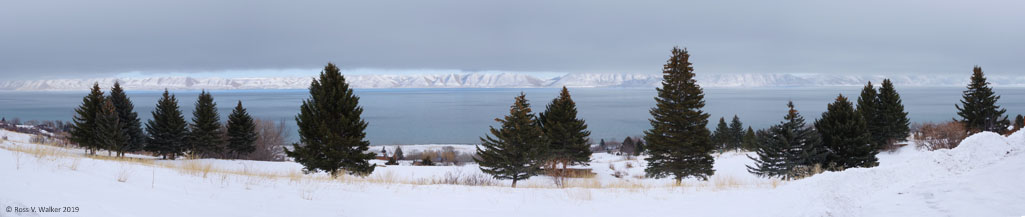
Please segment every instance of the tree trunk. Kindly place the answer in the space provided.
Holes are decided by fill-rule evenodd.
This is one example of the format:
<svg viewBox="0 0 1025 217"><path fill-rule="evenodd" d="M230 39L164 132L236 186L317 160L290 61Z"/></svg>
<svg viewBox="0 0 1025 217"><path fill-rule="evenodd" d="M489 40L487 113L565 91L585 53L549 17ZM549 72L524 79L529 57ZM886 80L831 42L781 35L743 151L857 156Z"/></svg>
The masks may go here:
<svg viewBox="0 0 1025 217"><path fill-rule="evenodd" d="M681 186L682 182L682 177L677 177L676 176L675 181L676 186Z"/></svg>

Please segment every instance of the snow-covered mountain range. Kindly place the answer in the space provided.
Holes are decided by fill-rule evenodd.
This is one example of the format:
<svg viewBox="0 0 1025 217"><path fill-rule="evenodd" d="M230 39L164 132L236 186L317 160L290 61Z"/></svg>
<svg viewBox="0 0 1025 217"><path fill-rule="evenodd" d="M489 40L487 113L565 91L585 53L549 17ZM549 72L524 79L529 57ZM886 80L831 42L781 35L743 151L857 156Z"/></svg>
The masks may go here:
<svg viewBox="0 0 1025 217"><path fill-rule="evenodd" d="M660 74L596 73L572 73L548 79L543 79L529 74L507 73L456 73L446 74L370 75L361 74L345 76L353 88L546 88L566 86L571 87L590 87L599 88L606 87L649 88L659 86L662 78ZM139 90L158 90L166 88L176 90L223 89L306 89L313 77L213 78L175 77L152 77L150 78L113 78L10 81L0 81L0 90L50 91L55 90L87 90L97 81L101 86L109 86L118 80L126 89ZM737 87L744 88L767 87L817 87L840 86L861 86L870 81L877 83L886 78L890 79L898 86L924 86L950 87L967 85L969 75L842 75L820 74L785 74L753 73L751 74L698 74L696 78L699 84L705 87ZM996 86L1025 87L1025 76L1001 75L989 75L989 81Z"/></svg>

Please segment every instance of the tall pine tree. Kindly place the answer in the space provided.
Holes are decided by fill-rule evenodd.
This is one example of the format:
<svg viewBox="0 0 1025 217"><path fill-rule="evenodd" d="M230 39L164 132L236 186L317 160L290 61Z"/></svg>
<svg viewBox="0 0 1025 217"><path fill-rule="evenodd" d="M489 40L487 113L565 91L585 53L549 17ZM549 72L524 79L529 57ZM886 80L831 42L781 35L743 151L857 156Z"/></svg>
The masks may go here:
<svg viewBox="0 0 1025 217"><path fill-rule="evenodd" d="M910 121L904 109L900 95L895 89L892 82L888 79L885 79L882 84L879 90L877 111L881 120L882 127L881 134L885 146L891 146L897 142L905 141L910 132Z"/></svg>
<svg viewBox="0 0 1025 217"><path fill-rule="evenodd" d="M189 133L188 126L180 109L176 97L165 90L161 98L159 99L155 109L152 113L152 119L147 122L146 129L150 136L144 149L157 155L161 156L165 159L174 159L183 153L187 144L186 140Z"/></svg>
<svg viewBox="0 0 1025 217"><path fill-rule="evenodd" d="M656 107L649 110L652 117L649 121L653 128L645 132L646 149L650 156L645 159L648 163L645 169L646 177L661 178L671 176L675 179L678 186L684 178L691 177L705 180L716 171L712 168L714 160L710 153L716 148L710 140L710 133L707 127L709 115L701 110L705 105L703 91L694 78L693 69L689 60L689 55L686 50L673 47L672 56L664 66L662 88L657 88Z"/></svg>
<svg viewBox="0 0 1025 217"><path fill-rule="evenodd" d="M240 100L237 105L228 117L227 128L227 133L228 139L226 148L229 151L232 158L240 158L249 154L256 150L254 143L259 138L255 128L255 124L253 119L242 105Z"/></svg>
<svg viewBox="0 0 1025 217"><path fill-rule="evenodd" d="M96 137L96 132L94 132L97 124L96 117L101 111L105 97L98 84L99 83L95 83L88 95L84 97L81 105L75 109L76 114L73 121L73 125L70 134L71 135L70 140L87 149L90 154L95 154L96 150L102 146Z"/></svg>
<svg viewBox="0 0 1025 217"><path fill-rule="evenodd" d="M104 100L103 106L101 108L96 117L96 124L94 134L96 140L100 147L108 150L108 155L110 154L110 150L116 150L118 157L122 156L120 150L124 150L124 146L128 145L128 135L124 128L125 123L120 120L119 114L113 102L109 98Z"/></svg>
<svg viewBox="0 0 1025 217"><path fill-rule="evenodd" d="M139 151L145 146L146 138L147 138L143 131L140 119L134 109L134 105L123 89L120 84L116 81L110 92L110 98L118 113L119 119L123 124L123 130L127 136L126 143L117 150L118 156L123 157L124 153Z"/></svg>
<svg viewBox="0 0 1025 217"><path fill-rule="evenodd" d="M479 165L482 171L499 179L512 179L512 187L516 187L517 182L535 175L543 160L541 152L545 150L547 142L541 128L537 125L537 121L524 94L520 94L510 109L510 114L501 119L494 119L501 124L501 128L490 127L490 135L480 138L482 143L477 149L478 157L474 159Z"/></svg>
<svg viewBox="0 0 1025 217"><path fill-rule="evenodd" d="M551 101L546 107L545 112L539 113L537 117L538 125L542 131L548 143L545 151L547 159L553 168L558 166L554 164L562 164L563 170L569 165L587 165L590 161L591 152L588 138L590 133L584 120L578 118L575 103L572 99L566 87L563 87L559 96Z"/></svg>
<svg viewBox="0 0 1025 217"><path fill-rule="evenodd" d="M873 167L877 165L877 160L876 155L878 151L877 147L872 144L870 133L864 117L856 111L846 97L839 95L834 102L828 105L827 111L823 113L821 118L815 121L815 128L820 133L820 137L829 154L825 158L825 168L832 170L837 171L855 167Z"/></svg>
<svg viewBox="0 0 1025 217"><path fill-rule="evenodd" d="M992 89L986 79L981 68L977 66L973 68L973 74L970 82L963 94L963 99L960 100L961 105L956 105L957 113L962 119L956 120L963 124L970 133L974 133L984 131L989 131L998 133L1002 133L1006 131L1009 121L1005 115L1006 109L1001 109L996 102L1001 98Z"/></svg>
<svg viewBox="0 0 1025 217"><path fill-rule="evenodd" d="M366 152L369 148L370 141L365 141L367 122L360 117L364 109L358 105L359 99L341 74L339 68L330 62L321 73L319 79L314 79L309 88L311 98L304 100L300 112L296 117L299 130L300 143L293 144L292 150L285 150L285 154L304 166L304 171L309 172L324 171L336 177L341 171L353 175L365 176L372 173L377 164L370 164L369 160L374 159L376 154Z"/></svg>
<svg viewBox="0 0 1025 217"><path fill-rule="evenodd" d="M810 127L805 125L805 120L794 107L794 103L788 102L788 112L781 123L773 126L766 130L763 136L757 143L755 151L757 157L748 156L755 162L754 166L747 166L750 173L765 177L779 177L787 180L807 175L806 171L815 164L821 163L826 153L821 147L817 133Z"/></svg>
<svg viewBox="0 0 1025 217"><path fill-rule="evenodd" d="M729 149L739 149L743 140L744 134L745 134L742 123L736 114L731 121L729 127L730 135L729 144Z"/></svg>
<svg viewBox="0 0 1025 217"><path fill-rule="evenodd" d="M885 143L886 139L884 130L886 129L884 119L879 107L880 107L879 94L870 81L864 87L857 101L857 106L856 110L865 120L869 130L871 143L877 148L882 148Z"/></svg>
<svg viewBox="0 0 1025 217"><path fill-rule="evenodd" d="M742 141L741 148L748 151L755 150L755 149L757 142L757 137L755 132L752 127L749 126L746 131L743 137Z"/></svg>
<svg viewBox="0 0 1025 217"><path fill-rule="evenodd" d="M193 113L192 123L190 125L191 132L189 141L191 154L195 157L209 157L220 156L225 153L222 138L223 133L221 129L221 125L218 112L212 95L204 90L199 95Z"/></svg>
<svg viewBox="0 0 1025 217"><path fill-rule="evenodd" d="M721 117L715 129L714 133L711 134L711 139L716 149L723 150L728 149L731 143L731 130L723 117Z"/></svg>

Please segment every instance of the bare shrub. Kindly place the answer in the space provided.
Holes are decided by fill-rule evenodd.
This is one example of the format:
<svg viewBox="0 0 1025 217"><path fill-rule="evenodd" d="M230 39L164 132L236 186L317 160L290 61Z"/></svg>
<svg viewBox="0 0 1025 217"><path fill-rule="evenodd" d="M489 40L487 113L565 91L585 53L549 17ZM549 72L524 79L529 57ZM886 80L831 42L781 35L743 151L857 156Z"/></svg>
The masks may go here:
<svg viewBox="0 0 1025 217"><path fill-rule="evenodd" d="M933 150L954 148L967 136L967 132L962 124L954 121L950 121L943 123L915 123L912 128L914 137L917 141L916 146L921 149Z"/></svg>
<svg viewBox="0 0 1025 217"><path fill-rule="evenodd" d="M262 119L254 119L256 130L259 136L254 143L256 150L244 158L249 160L270 161L285 161L285 155L283 149L286 145L286 141L289 136L284 119L282 119L276 123L273 121Z"/></svg>

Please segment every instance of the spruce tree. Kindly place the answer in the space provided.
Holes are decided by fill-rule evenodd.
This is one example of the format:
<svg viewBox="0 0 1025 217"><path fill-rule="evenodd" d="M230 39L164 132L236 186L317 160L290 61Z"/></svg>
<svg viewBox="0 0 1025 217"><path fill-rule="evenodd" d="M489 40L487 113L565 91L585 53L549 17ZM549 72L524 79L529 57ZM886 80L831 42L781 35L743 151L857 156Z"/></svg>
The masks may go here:
<svg viewBox="0 0 1025 217"><path fill-rule="evenodd" d="M714 144L714 148L721 150L721 151L726 149L730 146L731 142L731 137L732 135L731 130L725 121L724 117L721 117L714 132L711 136L711 140Z"/></svg>
<svg viewBox="0 0 1025 217"><path fill-rule="evenodd" d="M857 101L856 111L865 119L869 131L871 135L870 138L872 145L878 148L882 148L885 143L886 139L885 135L886 125L884 121L880 106L879 95L871 82L868 82L864 87Z"/></svg>
<svg viewBox="0 0 1025 217"><path fill-rule="evenodd" d="M368 160L375 159L375 154L366 152L369 148L370 141L365 141L367 122L360 117L364 109L358 105L359 99L334 64L329 63L321 73L319 79L314 79L309 89L311 98L304 100L300 112L296 117L299 130L300 143L293 144L292 150L285 150L286 154L304 166L304 171L309 172L324 171L336 177L341 171L353 175L365 176L372 173L377 164L370 164Z"/></svg>
<svg viewBox="0 0 1025 217"><path fill-rule="evenodd" d="M741 149L749 151L754 150L756 150L755 149L757 142L757 137L754 130L749 126L746 131L742 139Z"/></svg>
<svg viewBox="0 0 1025 217"><path fill-rule="evenodd" d="M745 134L742 123L736 114L730 122L730 136L729 143L730 141L729 149L739 149L743 140L744 134Z"/></svg>
<svg viewBox="0 0 1025 217"><path fill-rule="evenodd" d="M554 167L561 163L564 170L569 165L587 165L590 161L591 152L588 137L591 135L587 128L585 121L577 117L577 109L566 87L563 87L559 96L551 101L546 107L545 111L537 115L538 125L542 131L547 142L546 151L544 151L546 160Z"/></svg>
<svg viewBox="0 0 1025 217"><path fill-rule="evenodd" d="M220 156L225 153L222 138L223 133L221 129L221 125L218 112L212 95L204 90L199 95L193 113L192 123L190 125L190 138L189 142L190 146L189 150L194 157L207 157Z"/></svg>
<svg viewBox="0 0 1025 217"><path fill-rule="evenodd" d="M984 131L989 131L999 133L1005 132L1009 123L1006 115L1004 115L1007 109L1001 109L996 102L1001 98L992 89L986 79L981 68L977 66L973 68L973 74L970 82L963 94L963 99L960 100L961 105L955 105L958 114L962 119L956 120L963 124L970 133L974 133Z"/></svg>
<svg viewBox="0 0 1025 217"><path fill-rule="evenodd" d="M94 132L97 124L96 121L96 117L101 111L105 97L98 84L99 83L95 83L88 95L84 97L81 105L75 109L76 114L73 121L73 125L70 134L71 135L70 140L87 149L90 154L95 154L96 149L101 147L99 142L96 138L96 132Z"/></svg>
<svg viewBox="0 0 1025 217"><path fill-rule="evenodd" d="M256 149L254 144L258 137L253 119L242 105L240 100L237 105L228 117L227 128L227 149L233 158L239 158L255 151Z"/></svg>
<svg viewBox="0 0 1025 217"><path fill-rule="evenodd" d="M111 89L109 97L118 113L119 119L123 124L123 130L127 136L126 143L117 150L119 156L123 157L124 153L139 151L144 148L147 137L143 131L141 121L134 109L134 105L123 89L117 80Z"/></svg>
<svg viewBox="0 0 1025 217"><path fill-rule="evenodd" d="M638 137L636 144L635 143L636 149L636 153L633 155L638 156L644 153L646 150L645 144L643 140L639 138Z"/></svg>
<svg viewBox="0 0 1025 217"><path fill-rule="evenodd" d="M815 121L815 128L819 132L822 143L829 152L825 159L825 165L827 169L837 171L855 167L873 167L877 165L877 159L875 155L878 153L877 147L872 144L870 133L864 117L856 111L846 97L841 94L836 98L835 102L828 105L827 111L823 113L821 118Z"/></svg>
<svg viewBox="0 0 1025 217"><path fill-rule="evenodd" d="M128 144L128 137L127 133L124 129L124 124L120 119L119 114L113 103L109 98L104 100L103 106L96 116L96 123L94 133L94 137L99 147L109 150L115 150L120 158L122 149ZM108 150L108 156L110 153Z"/></svg>
<svg viewBox="0 0 1025 217"><path fill-rule="evenodd" d="M174 95L170 95L166 88L161 98L159 99L155 109L152 113L152 119L147 122L146 129L150 136L144 149L157 155L161 156L165 159L174 159L183 153L187 144L186 140L188 136L188 126L179 108L178 101Z"/></svg>
<svg viewBox="0 0 1025 217"><path fill-rule="evenodd" d="M781 123L770 127L758 141L755 150L757 157L747 156L755 162L754 166L747 165L748 171L759 176L770 177L779 177L787 180L802 176L807 169L821 162L826 153L821 147L817 133L810 127L805 125L805 120L794 107L794 103L788 102L788 112Z"/></svg>
<svg viewBox="0 0 1025 217"><path fill-rule="evenodd" d="M622 143L620 151L625 155L629 156L633 155L636 151L636 145L633 139L630 136L626 137Z"/></svg>
<svg viewBox="0 0 1025 217"><path fill-rule="evenodd" d="M905 141L910 132L910 121L904 109L900 95L895 89L892 83L889 79L885 79L882 84L879 90L878 100L879 104L877 109L882 126L881 134L885 146L890 146L898 142Z"/></svg>
<svg viewBox="0 0 1025 217"><path fill-rule="evenodd" d="M516 99L510 110L510 114L501 119L494 119L501 124L501 128L490 127L490 135L480 138L482 144L476 148L478 155L474 160L479 164L482 171L498 179L512 179L512 187L516 187L516 183L520 180L526 179L536 174L539 167L542 163L541 152L545 150L544 146L548 144L541 128L537 125L537 121L524 94L522 93Z"/></svg>
<svg viewBox="0 0 1025 217"><path fill-rule="evenodd" d="M713 164L715 159L710 154L715 148L710 139L710 133L707 127L709 115L701 110L705 104L703 99L704 95L701 88L694 79L693 69L689 60L689 55L685 49L673 48L671 57L664 66L662 87L657 89L656 106L649 111L653 117L649 121L653 128L645 132L646 149L650 156L645 159L648 163L645 169L646 177L661 178L671 176L675 179L678 186L684 178L693 177L703 180L714 174Z"/></svg>
<svg viewBox="0 0 1025 217"><path fill-rule="evenodd" d="M401 146L396 146L396 149L394 154L392 155L398 160L403 160L404 158L404 154L401 148Z"/></svg>

